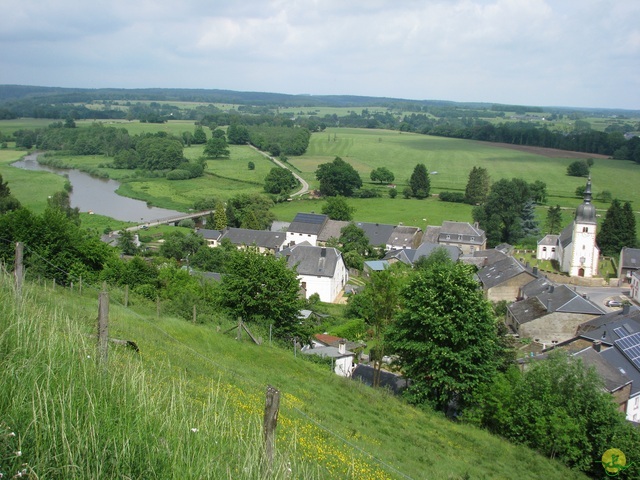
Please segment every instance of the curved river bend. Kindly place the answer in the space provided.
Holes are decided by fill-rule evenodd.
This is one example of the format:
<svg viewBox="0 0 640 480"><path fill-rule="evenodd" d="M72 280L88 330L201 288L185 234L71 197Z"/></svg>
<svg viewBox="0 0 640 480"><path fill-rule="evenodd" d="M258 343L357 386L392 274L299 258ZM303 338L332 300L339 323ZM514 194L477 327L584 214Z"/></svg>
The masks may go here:
<svg viewBox="0 0 640 480"><path fill-rule="evenodd" d="M37 162L38 153L32 153L20 160L11 164L13 166L27 170L44 171L67 176L73 188L70 194L70 201L73 208L78 207L81 212L91 212L113 218L117 220L141 223L146 223L157 219L181 215L182 212L161 208L147 206L146 202L121 196L115 193L120 183L110 179L100 179L75 169L62 169L45 166Z"/></svg>

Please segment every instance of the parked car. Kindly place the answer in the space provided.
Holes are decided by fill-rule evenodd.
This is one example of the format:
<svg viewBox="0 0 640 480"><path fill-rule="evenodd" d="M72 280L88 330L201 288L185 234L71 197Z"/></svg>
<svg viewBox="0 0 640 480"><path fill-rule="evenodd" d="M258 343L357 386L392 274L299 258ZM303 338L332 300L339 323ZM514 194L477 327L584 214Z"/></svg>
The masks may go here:
<svg viewBox="0 0 640 480"><path fill-rule="evenodd" d="M622 307L622 305L623 305L621 301L613 300L609 300L605 302L605 305L609 307Z"/></svg>

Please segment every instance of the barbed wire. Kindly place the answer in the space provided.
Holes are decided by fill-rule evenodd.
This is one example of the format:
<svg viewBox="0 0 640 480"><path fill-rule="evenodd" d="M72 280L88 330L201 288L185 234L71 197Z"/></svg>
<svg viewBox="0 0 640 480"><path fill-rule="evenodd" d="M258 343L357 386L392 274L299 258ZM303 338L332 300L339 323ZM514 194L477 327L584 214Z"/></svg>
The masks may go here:
<svg viewBox="0 0 640 480"><path fill-rule="evenodd" d="M246 383L262 390L268 385L259 383L236 370L231 370L227 367L216 362L208 356L203 354L194 348L169 333L147 318L123 303L109 295L109 302L125 309L130 313L150 326L172 341L180 345L192 353L226 374L231 373L232 375L241 379ZM340 441L391 471L406 479L413 480L412 478L368 451L348 440L338 433L326 426L322 424L294 405L291 404L287 407L296 412L314 425L330 434ZM58 271L64 274L69 278L75 278L81 281L81 277L73 274L56 265L22 242L25 250ZM102 286L97 287L88 282L82 284L86 287L98 293L102 291ZM15 241L0 237L0 241L15 245Z"/></svg>

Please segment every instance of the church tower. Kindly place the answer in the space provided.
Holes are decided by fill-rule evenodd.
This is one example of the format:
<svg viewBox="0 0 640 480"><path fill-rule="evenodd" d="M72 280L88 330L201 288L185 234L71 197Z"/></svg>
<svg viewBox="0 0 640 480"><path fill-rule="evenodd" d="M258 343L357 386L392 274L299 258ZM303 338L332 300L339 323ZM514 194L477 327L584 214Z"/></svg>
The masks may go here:
<svg viewBox="0 0 640 480"><path fill-rule="evenodd" d="M591 190L591 178L589 177L584 193L584 199L582 204L577 207L573 225L572 246L570 261L569 276L593 277L598 275L599 249L596 244L596 234L597 230L596 211L595 207L591 202L592 193Z"/></svg>

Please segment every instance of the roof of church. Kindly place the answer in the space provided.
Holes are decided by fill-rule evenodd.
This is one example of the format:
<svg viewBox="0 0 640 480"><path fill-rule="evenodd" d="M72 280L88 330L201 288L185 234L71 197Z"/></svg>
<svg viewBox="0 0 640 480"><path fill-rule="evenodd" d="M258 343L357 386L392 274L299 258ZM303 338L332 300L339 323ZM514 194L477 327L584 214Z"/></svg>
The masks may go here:
<svg viewBox="0 0 640 480"><path fill-rule="evenodd" d="M576 210L575 221L578 223L585 223L596 224L596 211L595 207L591 202L591 198L592 194L591 189L591 178L589 177L584 193L584 199L582 204L578 206Z"/></svg>

